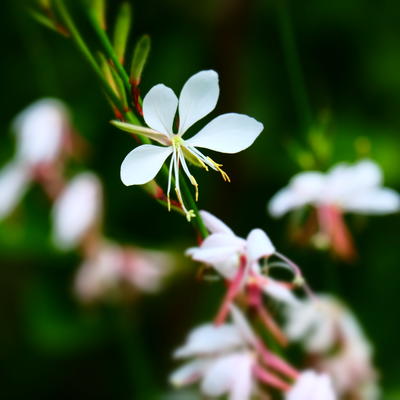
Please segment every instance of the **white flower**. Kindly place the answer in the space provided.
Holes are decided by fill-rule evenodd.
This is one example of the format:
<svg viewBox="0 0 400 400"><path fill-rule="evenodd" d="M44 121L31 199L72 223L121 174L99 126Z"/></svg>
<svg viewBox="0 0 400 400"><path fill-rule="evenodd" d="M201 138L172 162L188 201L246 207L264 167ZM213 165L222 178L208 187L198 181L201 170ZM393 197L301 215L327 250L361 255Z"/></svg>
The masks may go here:
<svg viewBox="0 0 400 400"><path fill-rule="evenodd" d="M400 195L392 189L382 187L382 172L378 165L370 160L362 160L353 165L342 163L334 167L325 174L314 171L300 173L294 176L287 186L274 195L269 204L269 211L274 217L279 217L291 210L307 205L321 206L328 205L334 206L343 211L365 214L386 214L400 211Z"/></svg>
<svg viewBox="0 0 400 400"><path fill-rule="evenodd" d="M355 317L337 300L330 296L320 296L313 300L308 300L288 309L288 318L285 330L288 337L292 340L301 341L307 351L317 357L317 368L327 372L331 376L336 389L339 394L358 393L365 388L367 384L373 384L376 380L376 374L372 366L372 349ZM377 393L377 390L370 390L370 393ZM371 399L379 398L370 396Z"/></svg>
<svg viewBox="0 0 400 400"><path fill-rule="evenodd" d="M54 161L59 155L65 142L65 134L68 127L68 115L65 106L59 101L55 99L48 98L37 101L28 107L17 116L14 123L14 127L17 137L17 153L16 158L22 162L31 165L36 165L42 163L48 163Z"/></svg>
<svg viewBox="0 0 400 400"><path fill-rule="evenodd" d="M171 270L171 258L166 253L155 251L150 251L119 246L109 242L103 242L98 244L79 269L75 281L75 288L76 292L81 299L85 301L92 301L115 290L119 289L121 284L140 291L148 293L153 293L160 289L163 277Z"/></svg>
<svg viewBox="0 0 400 400"><path fill-rule="evenodd" d="M29 184L29 174L24 165L16 162L11 162L0 171L0 219L5 217L11 213L26 191Z"/></svg>
<svg viewBox="0 0 400 400"><path fill-rule="evenodd" d="M254 385L252 373L252 369L255 363L255 357L250 347L255 339L247 326L243 326L244 318L236 308L233 315L234 323L217 326L210 324L203 325L193 330L190 334L185 345L177 349L174 355L177 359L190 357L194 359L185 364L171 375L170 380L175 386L186 385L201 380L201 390L204 395L214 397L227 394L230 400L246 400L250 398Z"/></svg>
<svg viewBox="0 0 400 400"><path fill-rule="evenodd" d="M229 180L228 175L221 169L221 165L201 153L197 148L204 148L224 153L237 153L249 147L254 141L263 129L263 125L254 119L245 115L232 113L220 115L210 122L196 134L188 139L182 138L186 131L194 124L209 113L215 108L219 95L218 76L215 71L210 70L199 72L191 77L185 84L180 94L179 100L171 89L162 84L155 85L143 99L143 113L144 119L149 128L145 128L113 120L114 125L128 132L140 134L158 142L164 146L158 146L147 144L137 147L128 154L121 165L121 180L127 186L147 183L155 177L168 157L172 155L169 165L169 174L167 194L169 198L173 174L175 181L175 189L181 205L189 219L193 216L193 212L186 210L182 200L179 182L179 167L182 166L184 172L196 189L196 199L198 194L196 181L189 170L187 160L206 169L210 168L220 172L225 180ZM173 126L177 109L179 118L179 126L176 133Z"/></svg>
<svg viewBox="0 0 400 400"><path fill-rule="evenodd" d="M207 228L211 233L198 247L190 248L185 252L195 260L213 266L223 277L231 281L235 279L239 272L241 267L244 268L243 275L243 281L249 280L259 283L265 292L271 296L286 303L296 304L297 300L286 286L270 277L263 276L261 261L267 259L273 255L280 257L284 257L278 252L265 232L260 229L253 229L248 235L246 239L241 238L235 235L232 230L216 217L205 211L200 211L201 216ZM302 279L299 270L291 264L286 267L294 270L295 275L298 280ZM285 257L285 261L289 261Z"/></svg>
<svg viewBox="0 0 400 400"><path fill-rule="evenodd" d="M100 217L102 205L101 202L101 194L102 190L100 181L94 174L86 172L76 176L65 188L54 204L53 213L53 220L54 224L53 235L54 241L58 247L65 249L71 248L75 246L94 228Z"/></svg>
<svg viewBox="0 0 400 400"><path fill-rule="evenodd" d="M65 133L67 126L67 113L65 108L61 102L57 100L48 98L37 101L28 107L15 118L14 127L17 139L16 148L16 153L13 160L6 165L0 172L0 218L4 218L11 213L28 188L30 183L34 178L36 169L44 165L48 167L50 163L55 162L61 151L65 140Z"/></svg>
<svg viewBox="0 0 400 400"><path fill-rule="evenodd" d="M311 370L307 370L302 373L299 377L295 384L291 389L285 396L285 400L335 400L337 397L334 391L329 377L325 374L318 374Z"/></svg>

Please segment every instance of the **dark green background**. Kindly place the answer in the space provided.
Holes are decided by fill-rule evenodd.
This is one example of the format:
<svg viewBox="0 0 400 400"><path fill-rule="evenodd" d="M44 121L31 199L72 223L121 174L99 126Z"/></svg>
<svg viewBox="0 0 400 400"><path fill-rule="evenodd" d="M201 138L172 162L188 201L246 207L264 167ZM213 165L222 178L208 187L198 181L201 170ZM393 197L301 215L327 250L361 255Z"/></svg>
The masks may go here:
<svg viewBox="0 0 400 400"><path fill-rule="evenodd" d="M329 0L292 1L232 0L190 2L182 0L134 1L134 20L131 45L140 34L150 33L153 45L142 83L143 94L155 83L164 83L178 92L186 79L199 70L213 68L220 73L221 95L217 112L240 112L249 114L264 123L265 130L249 150L234 156L218 156L233 179L227 185L215 174L196 171L200 186L200 207L215 213L243 236L256 225L266 230L280 250L298 262L316 291L334 290L352 307L375 346L375 361L381 373L386 399L400 399L400 377L398 303L400 219L398 214L389 217L347 218L361 255L356 265L345 265L311 249L300 249L288 240L287 219L274 221L265 212L266 201L300 169L293 148L297 142L308 150L304 125L304 113L299 114L288 65L282 45L277 6L289 8L313 118L316 125L324 124L324 130L333 149L332 156L322 168L340 160L353 161L362 156L371 156L383 166L387 185L399 190L400 70L400 5L393 1ZM80 258L75 254L60 254L51 247L48 202L39 188L33 188L13 216L0 223L0 351L3 398L151 399L168 390L166 378L175 365L169 355L195 323L212 318L222 293L222 285L196 282L196 267L187 261L181 262L180 272L160 295L144 298L132 306L112 305L84 308L72 297L71 282ZM8 0L1 3L1 63L0 164L4 164L14 151L10 120L26 105L43 96L55 96L65 101L71 109L74 125L90 145L86 161L72 164L69 174L88 168L98 173L104 183L106 199L106 236L122 242L181 251L195 242L192 230L182 217L168 213L136 187L125 188L119 180L120 162L133 145L130 138L109 125L112 115L93 74L71 42L40 26L29 17L27 10L33 2ZM118 1L109 1L110 16L114 15ZM82 18L78 19L88 38L92 37ZM355 146L360 137L370 146Z"/></svg>

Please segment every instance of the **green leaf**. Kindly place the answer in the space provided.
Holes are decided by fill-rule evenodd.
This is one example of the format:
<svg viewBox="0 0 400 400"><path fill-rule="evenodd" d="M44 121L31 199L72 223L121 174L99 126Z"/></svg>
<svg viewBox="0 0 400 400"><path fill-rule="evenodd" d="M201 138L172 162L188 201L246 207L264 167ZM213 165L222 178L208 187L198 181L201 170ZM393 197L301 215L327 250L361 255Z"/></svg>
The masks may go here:
<svg viewBox="0 0 400 400"><path fill-rule="evenodd" d="M113 38L113 45L117 56L122 65L123 64L125 55L127 42L131 24L132 11L129 3L123 3L120 8L116 21Z"/></svg>
<svg viewBox="0 0 400 400"><path fill-rule="evenodd" d="M147 35L143 35L138 41L135 47L131 65L131 70L130 79L132 83L137 86L140 83L143 70L149 54L151 46L151 38Z"/></svg>

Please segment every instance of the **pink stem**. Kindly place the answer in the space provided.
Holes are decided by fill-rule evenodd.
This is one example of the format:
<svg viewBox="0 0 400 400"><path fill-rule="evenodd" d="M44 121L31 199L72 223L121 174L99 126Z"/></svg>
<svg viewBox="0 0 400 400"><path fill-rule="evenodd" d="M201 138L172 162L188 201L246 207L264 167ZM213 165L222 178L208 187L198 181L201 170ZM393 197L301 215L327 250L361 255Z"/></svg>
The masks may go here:
<svg viewBox="0 0 400 400"><path fill-rule="evenodd" d="M253 368L253 372L256 377L257 378L262 382L283 391L286 391L290 389L290 385L282 380L278 377L262 368L262 367L256 364Z"/></svg>
<svg viewBox="0 0 400 400"><path fill-rule="evenodd" d="M263 358L264 363L276 371L281 373L293 379L298 379L299 372L284 360L275 354L267 350L264 345L260 340L257 344L257 349L260 353Z"/></svg>
<svg viewBox="0 0 400 400"><path fill-rule="evenodd" d="M357 256L352 237L343 219L343 216L339 208L332 205L323 205L318 208L318 215L321 228L324 232L330 238L333 250L339 257L347 261L353 261Z"/></svg>
<svg viewBox="0 0 400 400"><path fill-rule="evenodd" d="M225 320L229 311L229 307L233 300L239 292L245 271L247 261L245 257L241 255L239 269L236 275L232 281L229 281L229 284L227 292L224 298L216 317L214 321L215 325L221 325Z"/></svg>

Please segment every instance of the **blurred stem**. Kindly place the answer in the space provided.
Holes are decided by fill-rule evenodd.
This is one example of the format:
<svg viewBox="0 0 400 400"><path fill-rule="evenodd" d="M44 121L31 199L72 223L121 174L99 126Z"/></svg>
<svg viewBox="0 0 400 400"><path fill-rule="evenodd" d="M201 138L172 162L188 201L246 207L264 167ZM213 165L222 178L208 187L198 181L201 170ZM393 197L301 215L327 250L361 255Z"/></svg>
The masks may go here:
<svg viewBox="0 0 400 400"><path fill-rule="evenodd" d="M129 77L124 68L120 62L108 37L105 31L99 26L98 21L90 10L87 14L93 28L103 48L106 55L112 62L119 75L122 80L125 87L129 96L131 92L131 86L129 81Z"/></svg>
<svg viewBox="0 0 400 400"><path fill-rule="evenodd" d="M279 29L281 37L283 49L293 93L294 99L296 106L299 120L302 125L303 132L308 132L312 125L313 121L312 113L303 75L296 43L288 4L288 0L276 0L278 20Z"/></svg>
<svg viewBox="0 0 400 400"><path fill-rule="evenodd" d="M118 109L122 113L124 110L123 106L120 100L117 96L104 77L101 69L94 57L85 43L82 38L65 5L63 0L55 0L54 3L55 4L60 17L67 28L71 36L77 47L88 62L100 80L107 95Z"/></svg>

